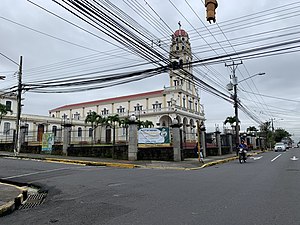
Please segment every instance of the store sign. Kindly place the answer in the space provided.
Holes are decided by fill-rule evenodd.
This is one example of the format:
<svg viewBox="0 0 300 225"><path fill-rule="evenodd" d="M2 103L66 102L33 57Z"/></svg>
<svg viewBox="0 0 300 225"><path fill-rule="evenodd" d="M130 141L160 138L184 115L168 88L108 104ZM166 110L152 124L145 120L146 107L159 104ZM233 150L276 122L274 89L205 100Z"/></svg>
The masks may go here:
<svg viewBox="0 0 300 225"><path fill-rule="evenodd" d="M143 128L138 130L138 143L141 144L159 144L170 143L170 132L169 128Z"/></svg>

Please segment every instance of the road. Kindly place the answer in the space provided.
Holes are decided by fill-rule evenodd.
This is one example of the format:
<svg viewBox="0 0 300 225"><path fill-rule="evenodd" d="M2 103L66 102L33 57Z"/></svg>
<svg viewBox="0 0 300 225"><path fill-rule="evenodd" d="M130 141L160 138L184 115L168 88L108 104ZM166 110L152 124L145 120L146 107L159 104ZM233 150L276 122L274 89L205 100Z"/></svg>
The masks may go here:
<svg viewBox="0 0 300 225"><path fill-rule="evenodd" d="M190 224L213 225L217 224L232 225L281 225L285 224L294 225L300 225L300 197L299 193L300 185L300 168L299 164L300 152L299 147L285 152L268 152L248 159L247 164L240 164L237 160L203 169L191 171L162 170L154 169L123 169L103 167L94 167L26 160L19 160L0 158L0 178L19 182L32 183L41 186L49 191L46 201L42 204L32 209L18 210L11 214L0 219L0 225L47 224L104 224L108 225L163 224L170 224L175 225Z"/></svg>

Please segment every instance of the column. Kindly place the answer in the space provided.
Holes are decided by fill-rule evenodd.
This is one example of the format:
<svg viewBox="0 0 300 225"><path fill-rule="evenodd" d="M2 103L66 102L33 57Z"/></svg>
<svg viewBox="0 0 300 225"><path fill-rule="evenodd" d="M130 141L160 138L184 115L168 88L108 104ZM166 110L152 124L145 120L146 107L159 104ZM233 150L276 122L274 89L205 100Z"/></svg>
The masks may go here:
<svg viewBox="0 0 300 225"><path fill-rule="evenodd" d="M71 139L71 131L72 125L70 124L64 124L64 129L63 133L64 131L63 140L63 155L67 155L68 152L67 152L69 145L70 147Z"/></svg>
<svg viewBox="0 0 300 225"><path fill-rule="evenodd" d="M179 92L179 98L180 104L180 108L182 108L182 94L183 93Z"/></svg>
<svg viewBox="0 0 300 225"><path fill-rule="evenodd" d="M180 136L180 126L177 119L174 119L173 122L172 126L171 124L173 136L173 144L172 142L173 147L174 161L181 161L181 148L180 141L181 143Z"/></svg>
<svg viewBox="0 0 300 225"><path fill-rule="evenodd" d="M233 153L233 144L232 139L233 141L232 136L232 134L227 134L229 144L230 148L229 152L230 154Z"/></svg>
<svg viewBox="0 0 300 225"><path fill-rule="evenodd" d="M149 98L146 98L146 113L150 112L149 111Z"/></svg>
<svg viewBox="0 0 300 225"><path fill-rule="evenodd" d="M222 133L218 131L215 132L216 138L216 142L218 149L218 155L221 156L222 154L221 138L220 134Z"/></svg>
<svg viewBox="0 0 300 225"><path fill-rule="evenodd" d="M128 152L128 160L137 160L138 144L138 131L137 127L136 118L133 114L129 119L131 121L129 125L129 135Z"/></svg>
<svg viewBox="0 0 300 225"><path fill-rule="evenodd" d="M203 129L204 128L200 128L201 132L201 143L203 151L203 157L206 157L207 153L206 155L206 137L205 128Z"/></svg>

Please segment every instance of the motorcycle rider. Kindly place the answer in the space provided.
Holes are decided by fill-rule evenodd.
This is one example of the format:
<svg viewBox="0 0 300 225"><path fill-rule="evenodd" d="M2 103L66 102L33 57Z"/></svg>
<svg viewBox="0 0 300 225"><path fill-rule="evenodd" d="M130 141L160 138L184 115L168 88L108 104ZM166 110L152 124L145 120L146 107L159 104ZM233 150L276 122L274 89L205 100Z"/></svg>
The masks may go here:
<svg viewBox="0 0 300 225"><path fill-rule="evenodd" d="M244 158L246 153L244 152L247 150L247 146L244 141L245 140L241 140L241 142L238 147L240 149L242 149L243 158Z"/></svg>

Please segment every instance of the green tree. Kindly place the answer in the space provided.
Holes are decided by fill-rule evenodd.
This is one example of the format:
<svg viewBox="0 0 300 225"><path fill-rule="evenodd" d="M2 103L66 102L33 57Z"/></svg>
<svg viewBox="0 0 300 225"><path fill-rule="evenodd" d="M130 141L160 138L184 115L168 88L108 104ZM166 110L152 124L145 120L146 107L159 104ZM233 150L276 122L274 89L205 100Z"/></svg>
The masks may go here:
<svg viewBox="0 0 300 225"><path fill-rule="evenodd" d="M114 114L116 115L108 116L107 121L109 125L110 123L110 125L113 129L113 145L115 145L115 135L116 131L115 133L116 128L116 124L119 123L120 123L120 119L118 114Z"/></svg>
<svg viewBox="0 0 300 225"><path fill-rule="evenodd" d="M268 147L269 144L270 148L271 148L274 142L273 139L273 137L271 129L271 122L269 121L267 121L263 123L259 126L260 130L260 136L265 137L266 139L266 143Z"/></svg>
<svg viewBox="0 0 300 225"><path fill-rule="evenodd" d="M152 121L147 120L145 121L141 121L141 126L139 127L149 128L154 127L154 125Z"/></svg>
<svg viewBox="0 0 300 225"><path fill-rule="evenodd" d="M101 144L101 139L102 135L103 125L105 125L109 122L107 122L107 118L103 117L101 117L100 114L96 122L98 127L99 125L100 127L99 141Z"/></svg>
<svg viewBox="0 0 300 225"><path fill-rule="evenodd" d="M125 128L126 136L126 143L128 140L128 128L131 121L130 122L129 117L125 117L124 119L120 119L119 124L119 126Z"/></svg>
<svg viewBox="0 0 300 225"><path fill-rule="evenodd" d="M94 111L89 113L88 114L85 119L85 123L91 123L91 127L93 130L93 134L92 139L94 143L96 133L96 129L99 125L101 121L102 123L103 118L98 114ZM100 135L101 137L101 134Z"/></svg>
<svg viewBox="0 0 300 225"><path fill-rule="evenodd" d="M152 121L150 121L146 120L145 122L144 120L144 127L149 128L154 127L154 125Z"/></svg>
<svg viewBox="0 0 300 225"><path fill-rule="evenodd" d="M291 138L291 134L285 130L281 128L277 129L276 129L274 133L274 141L277 142L281 142L283 138L284 139L287 139L287 141L291 141L290 136Z"/></svg>
<svg viewBox="0 0 300 225"><path fill-rule="evenodd" d="M225 126L228 122L231 126L232 128L236 122L236 117L234 116L229 116L229 118L228 116L224 122L224 124ZM238 122L240 122L239 120Z"/></svg>
<svg viewBox="0 0 300 225"><path fill-rule="evenodd" d="M245 130L248 132L256 132L259 130L254 126L250 126Z"/></svg>
<svg viewBox="0 0 300 225"><path fill-rule="evenodd" d="M12 110L8 109L6 106L6 105L0 103L0 125L1 123L1 122L4 116L8 114L8 112L11 112L12 114Z"/></svg>

